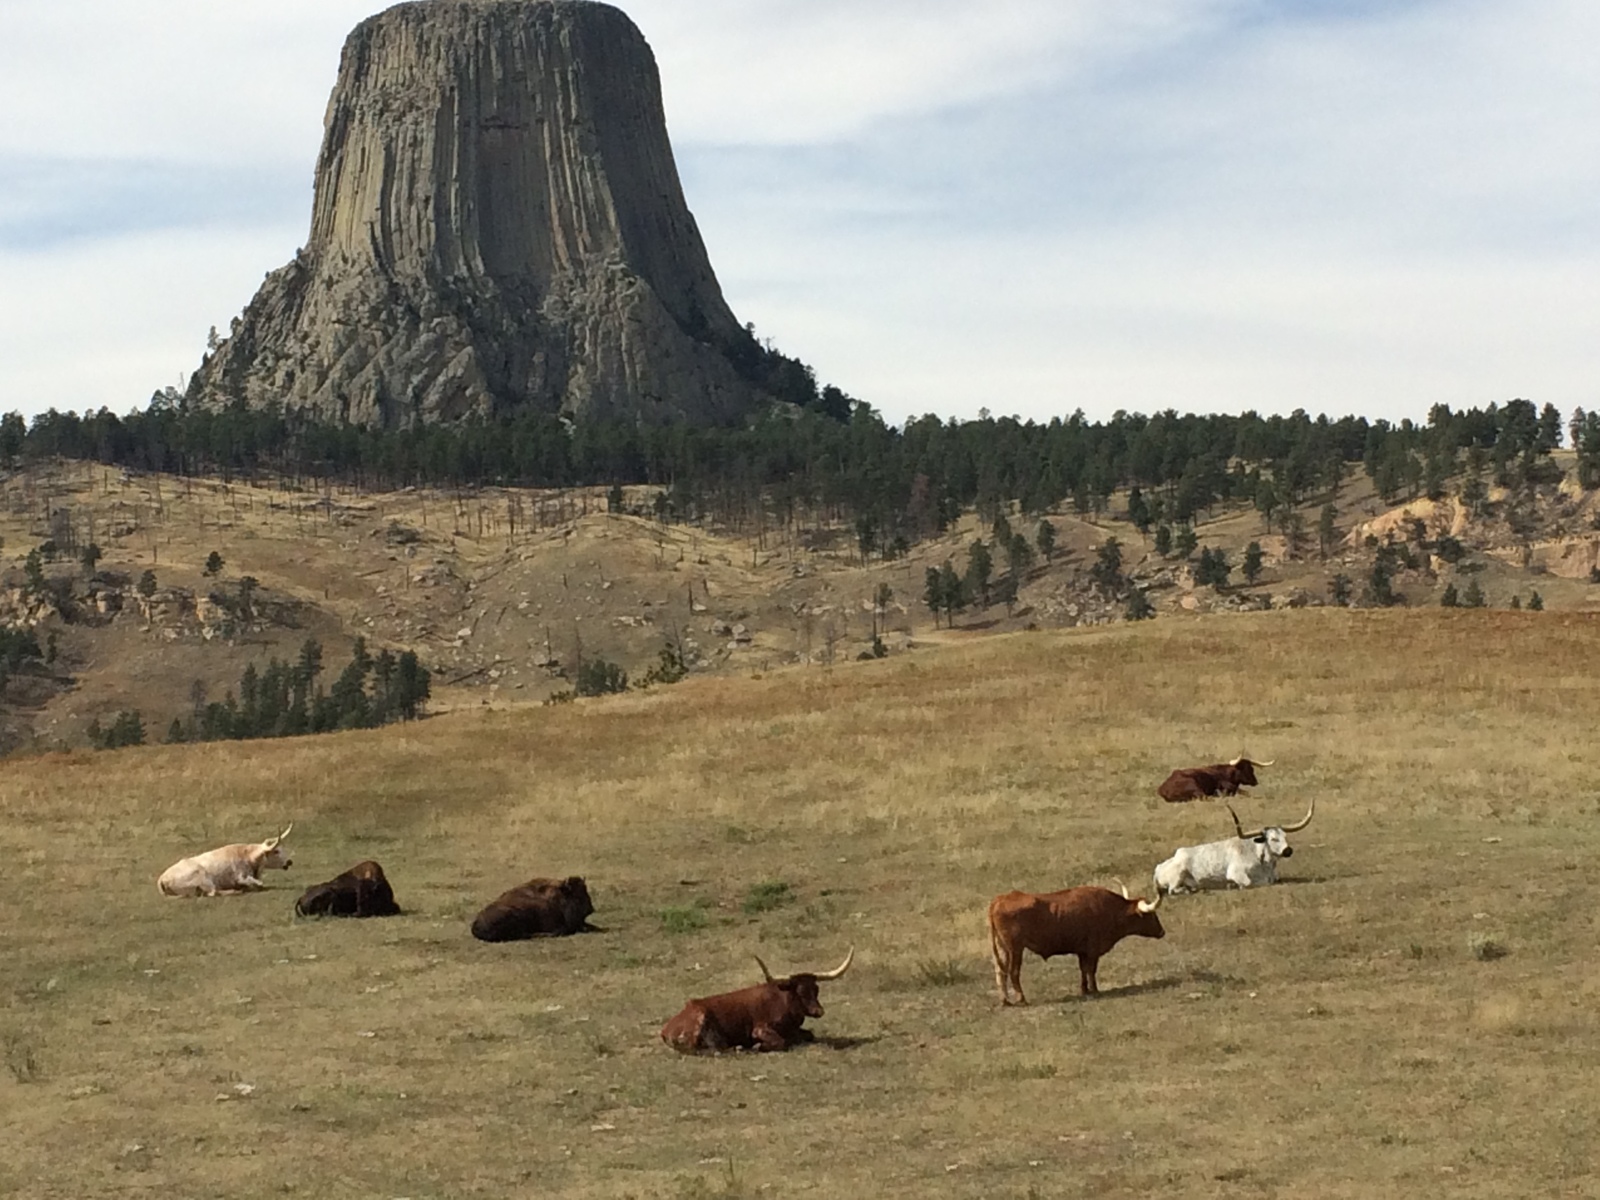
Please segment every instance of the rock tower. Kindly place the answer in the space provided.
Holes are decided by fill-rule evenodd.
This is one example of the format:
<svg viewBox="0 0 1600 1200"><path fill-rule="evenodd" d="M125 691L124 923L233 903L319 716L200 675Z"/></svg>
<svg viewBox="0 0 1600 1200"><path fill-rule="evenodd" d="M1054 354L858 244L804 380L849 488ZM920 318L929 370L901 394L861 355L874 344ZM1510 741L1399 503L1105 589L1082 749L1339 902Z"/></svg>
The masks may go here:
<svg viewBox="0 0 1600 1200"><path fill-rule="evenodd" d="M361 23L347 39L325 119L308 242L291 263L274 272L191 380L188 397L199 404L275 403L329 420L386 426L535 410L657 420L725 421L765 402L728 359L750 340L725 303L681 187L668 141L656 65L642 34L620 10L589 0L419 0L397 5Z"/></svg>

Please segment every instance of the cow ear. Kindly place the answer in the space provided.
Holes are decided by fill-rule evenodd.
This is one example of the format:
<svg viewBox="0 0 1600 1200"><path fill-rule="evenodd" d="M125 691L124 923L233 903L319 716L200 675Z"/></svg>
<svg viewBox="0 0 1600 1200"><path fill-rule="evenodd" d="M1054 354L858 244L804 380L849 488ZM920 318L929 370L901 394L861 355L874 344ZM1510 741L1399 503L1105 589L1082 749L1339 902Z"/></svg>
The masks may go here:
<svg viewBox="0 0 1600 1200"><path fill-rule="evenodd" d="M1254 838L1253 841L1259 844L1265 844L1267 840L1264 834Z"/></svg>
<svg viewBox="0 0 1600 1200"><path fill-rule="evenodd" d="M584 877L579 876L571 876L566 881L567 887L586 887Z"/></svg>

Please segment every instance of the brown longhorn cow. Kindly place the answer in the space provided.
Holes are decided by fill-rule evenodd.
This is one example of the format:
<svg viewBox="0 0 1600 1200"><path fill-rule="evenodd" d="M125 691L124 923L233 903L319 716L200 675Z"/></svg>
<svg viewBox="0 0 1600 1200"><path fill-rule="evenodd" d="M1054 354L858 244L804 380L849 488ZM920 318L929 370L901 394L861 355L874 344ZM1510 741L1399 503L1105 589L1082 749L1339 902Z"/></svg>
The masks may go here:
<svg viewBox="0 0 1600 1200"><path fill-rule="evenodd" d="M1255 762L1243 755L1230 762L1195 768L1183 768L1174 770L1157 790L1162 799L1174 803L1184 802L1221 795L1236 796L1241 786L1256 786L1258 782L1253 768L1273 765L1274 760Z"/></svg>
<svg viewBox="0 0 1600 1200"><path fill-rule="evenodd" d="M397 915L401 911L394 898L393 892L380 864L372 860L365 860L326 882L309 887L295 903L295 912L302 916L331 916L364 918Z"/></svg>
<svg viewBox="0 0 1600 1200"><path fill-rule="evenodd" d="M501 894L477 915L471 926L472 935L480 940L494 942L569 935L593 929L586 922L594 909L583 877L573 876L561 881L545 878L537 878Z"/></svg>
<svg viewBox="0 0 1600 1200"><path fill-rule="evenodd" d="M842 963L832 971L798 974L775 979L759 957L755 958L767 982L731 992L692 1000L663 1026L660 1036L667 1045L682 1053L719 1052L736 1048L776 1051L814 1038L803 1026L805 1019L824 1016L817 984L842 977L853 961L853 946Z"/></svg>
<svg viewBox="0 0 1600 1200"><path fill-rule="evenodd" d="M1021 985L1021 970L1024 951L1031 951L1043 959L1072 953L1078 957L1083 995L1098 994L1096 973L1099 960L1127 935L1164 938L1165 931L1155 912L1161 901L1160 893L1153 902L1129 897L1124 886L1121 896L1105 888L1084 886L1040 895L1014 891L996 897L989 906L988 919L997 982L1003 1006L1011 1005L1009 990L1015 990L1018 1004L1027 1004Z"/></svg>

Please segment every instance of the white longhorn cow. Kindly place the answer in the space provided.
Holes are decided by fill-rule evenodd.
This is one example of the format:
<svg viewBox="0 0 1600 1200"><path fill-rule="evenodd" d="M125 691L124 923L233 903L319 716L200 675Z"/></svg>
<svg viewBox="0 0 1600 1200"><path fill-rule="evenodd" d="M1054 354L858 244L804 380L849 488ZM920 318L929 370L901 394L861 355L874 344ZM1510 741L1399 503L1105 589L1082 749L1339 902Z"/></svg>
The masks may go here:
<svg viewBox="0 0 1600 1200"><path fill-rule="evenodd" d="M280 844L292 829L292 823L279 835L257 844L232 844L180 860L162 873L158 880L158 889L164 895L178 897L211 896L261 890L266 886L258 876L263 868L287 869L293 862Z"/></svg>
<svg viewBox="0 0 1600 1200"><path fill-rule="evenodd" d="M1245 888L1276 883L1278 859L1292 856L1294 850L1288 845L1287 834L1303 829L1314 815L1314 797L1304 819L1294 825L1266 827L1247 832L1242 829L1237 816L1229 805L1237 837L1181 848L1154 869L1154 881L1157 893L1187 892L1231 886Z"/></svg>

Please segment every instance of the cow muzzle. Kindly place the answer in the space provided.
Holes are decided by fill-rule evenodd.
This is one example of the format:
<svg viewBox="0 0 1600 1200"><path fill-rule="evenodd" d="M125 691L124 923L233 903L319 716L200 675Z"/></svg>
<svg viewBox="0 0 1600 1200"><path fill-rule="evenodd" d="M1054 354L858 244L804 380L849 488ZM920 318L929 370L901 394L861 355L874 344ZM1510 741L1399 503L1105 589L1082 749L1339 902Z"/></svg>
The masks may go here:
<svg viewBox="0 0 1600 1200"><path fill-rule="evenodd" d="M1292 847L1286 846L1279 857L1287 858L1292 856L1294 852Z"/></svg>

